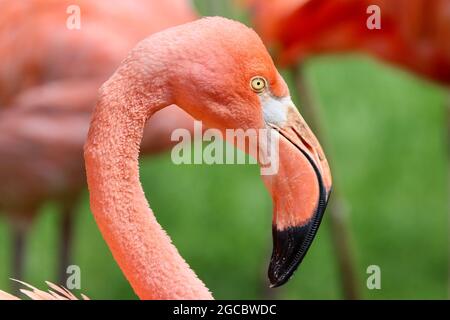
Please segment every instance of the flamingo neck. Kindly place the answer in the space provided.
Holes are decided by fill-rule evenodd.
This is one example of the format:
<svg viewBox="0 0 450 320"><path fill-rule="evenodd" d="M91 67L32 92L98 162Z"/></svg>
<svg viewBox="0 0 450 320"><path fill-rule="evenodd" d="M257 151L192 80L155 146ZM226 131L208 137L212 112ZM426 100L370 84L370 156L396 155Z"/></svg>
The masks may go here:
<svg viewBox="0 0 450 320"><path fill-rule="evenodd" d="M167 234L160 226L148 204L139 180L138 157L140 144L143 134L144 125L148 117L160 109L172 103L161 97L161 88L153 87L145 89L145 96L136 91L133 85L137 80L124 77L117 73L102 87L98 103L95 109L85 149L86 170L90 197L91 208L98 226L114 257L136 293L142 299L212 299L212 295L180 255Z"/></svg>

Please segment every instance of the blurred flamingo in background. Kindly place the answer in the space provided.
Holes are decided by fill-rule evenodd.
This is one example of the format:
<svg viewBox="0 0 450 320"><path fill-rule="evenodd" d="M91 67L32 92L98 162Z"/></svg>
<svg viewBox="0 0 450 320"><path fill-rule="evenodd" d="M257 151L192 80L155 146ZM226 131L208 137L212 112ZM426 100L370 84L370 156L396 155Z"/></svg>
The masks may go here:
<svg viewBox="0 0 450 320"><path fill-rule="evenodd" d="M81 30L70 30L65 26L68 15L66 11L72 1L51 0L15 1L0 2L0 55L2 62L0 69L0 181L0 211L8 216L13 230L14 278L22 279L25 236L35 216L46 201L55 201L61 208L61 229L59 278L63 281L70 254L72 216L81 190L86 186L82 150L88 129L90 116L96 101L98 88L114 70L129 50L141 39L150 34L171 26L193 20L196 16L186 0L158 1L154 0L110 1L95 0L77 1L81 11ZM176 128L193 128L193 119L174 105L155 116L150 122L142 144L142 152L148 154L165 150L171 145L170 134Z"/></svg>
<svg viewBox="0 0 450 320"><path fill-rule="evenodd" d="M251 18L257 31L272 50L272 54L279 65L289 67L297 84L304 114L321 139L325 140L321 133L319 123L303 72L302 63L308 58L319 54L358 51L369 54L384 61L401 67L421 76L445 85L450 85L450 0L444 0L270 0L242 0L250 9ZM356 272L351 251L349 230L345 218L343 201L336 189L330 211L331 230L342 277L342 283L345 296L350 299L359 297ZM374 13L371 5L376 5L380 8L381 29L368 29L366 20Z"/></svg>
<svg viewBox="0 0 450 320"><path fill-rule="evenodd" d="M450 84L450 0L444 0L313 0L248 0L254 24L265 42L274 47L274 54L281 65L291 65L302 61L310 56L325 53L358 50L369 53L377 57L405 68L420 75L444 84ZM380 8L381 18L381 29L369 29L366 23L370 14L366 11L370 5L376 5Z"/></svg>
<svg viewBox="0 0 450 320"><path fill-rule="evenodd" d="M302 261L319 227L331 189L331 175L323 150L290 98L288 87L276 69L270 56L256 33L239 22L216 17L203 19L166 30L149 37L137 45L101 89L99 99L95 108L84 153L92 210L100 230L117 262L138 296L143 299L212 299L212 294L180 255L150 209L139 180L138 157L146 119L174 103L211 128L216 128L223 133L229 129L267 129L279 138L278 170L275 174L262 177L273 199L273 251L268 274L272 288L287 282ZM55 298L55 293L64 290L49 283L52 290L48 294L32 287L28 294L33 298ZM259 140L253 154L259 160L258 154L264 150ZM13 296L0 292L0 296L14 300ZM61 293L67 298L68 293Z"/></svg>

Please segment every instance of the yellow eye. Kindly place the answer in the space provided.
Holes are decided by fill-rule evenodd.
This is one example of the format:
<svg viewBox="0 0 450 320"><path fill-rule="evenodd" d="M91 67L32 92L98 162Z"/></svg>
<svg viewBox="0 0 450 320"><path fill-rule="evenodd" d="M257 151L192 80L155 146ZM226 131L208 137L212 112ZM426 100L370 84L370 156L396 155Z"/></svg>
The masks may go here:
<svg viewBox="0 0 450 320"><path fill-rule="evenodd" d="M258 93L259 93L263 92L266 87L267 82L266 81L263 77L257 76L256 76L251 79L250 83L252 90Z"/></svg>

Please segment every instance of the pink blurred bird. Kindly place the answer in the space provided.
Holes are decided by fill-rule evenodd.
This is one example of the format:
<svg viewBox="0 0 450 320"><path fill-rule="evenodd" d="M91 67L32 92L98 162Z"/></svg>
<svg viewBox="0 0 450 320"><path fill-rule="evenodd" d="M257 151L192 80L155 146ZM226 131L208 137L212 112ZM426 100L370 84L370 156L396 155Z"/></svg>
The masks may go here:
<svg viewBox="0 0 450 320"><path fill-rule="evenodd" d="M22 1L7 0L0 2L0 55L2 63L0 69L0 182L0 212L6 214L11 223L13 232L14 278L22 279L25 236L34 218L44 203L53 200L61 207L61 227L59 276L61 281L65 278L65 269L69 263L72 217L80 192L86 184L82 151L99 85L106 80L133 46L141 39L150 34L194 19L196 15L185 0L158 1L154 0L111 1L95 0L79 0L81 29L71 31L65 26L70 14L65 11L73 1L59 0L44 0ZM168 110L164 110L149 122L142 145L143 153L149 154L165 150L171 145L170 134L176 128L193 128L192 118L175 106L171 106Z"/></svg>
<svg viewBox="0 0 450 320"><path fill-rule="evenodd" d="M420 75L446 85L450 85L450 0L270 0L243 0L250 8L253 21L257 30L265 42L272 47L279 62L285 65L295 64L310 56L330 52L340 52L354 50L359 50L400 66ZM367 9L374 4L380 9L381 29L369 29L366 24L373 11Z"/></svg>

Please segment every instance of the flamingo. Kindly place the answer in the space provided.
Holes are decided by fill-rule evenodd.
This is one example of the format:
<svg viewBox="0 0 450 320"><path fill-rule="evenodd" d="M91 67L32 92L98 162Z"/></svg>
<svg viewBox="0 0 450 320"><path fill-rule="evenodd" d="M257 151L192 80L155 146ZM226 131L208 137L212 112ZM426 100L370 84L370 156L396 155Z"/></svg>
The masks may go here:
<svg viewBox="0 0 450 320"><path fill-rule="evenodd" d="M253 30L238 22L219 17L202 19L165 30L150 36L136 46L108 81L101 87L84 150L91 208L98 226L116 261L140 299L212 299L212 294L180 255L150 209L139 180L138 164L139 146L147 119L168 106L175 104L211 128L216 128L223 132L227 129L268 129L279 138L279 168L277 174L261 176L273 199L273 250L268 273L271 287L279 286L287 282L303 259L316 234L326 207L332 184L330 170L321 146L291 100L288 88L259 37ZM54 293L64 289L49 284L53 290L46 294L38 290L38 298L55 298ZM2 297L15 298L2 292ZM258 152L262 145L257 142Z"/></svg>
<svg viewBox="0 0 450 320"><path fill-rule="evenodd" d="M329 52L340 52L352 50L359 50L445 85L450 85L450 11L450 0L339 0L335 1L319 0L275 0L271 1L249 0L246 2L250 6L253 20L256 28L267 44L274 46L278 62L288 66L302 61L311 55ZM381 29L370 29L365 25L368 18L367 8L372 5L378 5L381 13Z"/></svg>
<svg viewBox="0 0 450 320"><path fill-rule="evenodd" d="M93 0L81 0L76 2L80 10L80 29L70 30L65 26L69 16L67 10L74 2L69 0L37 0L23 1L5 0L0 2L0 55L2 59L2 68L0 68L0 106L7 107L18 93L32 87L53 81L64 83L64 80L82 80L98 78L99 85L108 78L129 50L139 41L150 34L172 26L194 20L197 16L186 0L169 0L164 2L155 0L132 0L128 1L114 0L109 1Z"/></svg>
<svg viewBox="0 0 450 320"><path fill-rule="evenodd" d="M150 209L139 180L138 163L139 147L145 122L156 112L174 103L208 127L224 131L228 129L269 129L279 137L279 171L274 175L261 176L273 199L273 249L268 275L272 288L287 282L303 259L319 227L331 189L331 176L329 167L321 146L291 100L288 88L259 37L253 30L238 22L219 17L202 19L162 31L145 39L134 48L109 80L101 87L85 146L85 160L91 208L99 228L116 261L137 295L142 299L211 299L212 294L180 255Z"/></svg>
<svg viewBox="0 0 450 320"><path fill-rule="evenodd" d="M66 9L73 1L34 0L30 1L1 1L0 6L0 53L2 60L0 71L0 181L0 211L6 215L11 224L13 232L13 276L21 280L24 261L24 244L27 233L41 206L48 201L55 201L61 209L59 280L63 282L69 262L72 218L80 192L86 184L84 171L83 146L86 138L92 111L96 101L98 88L116 68L125 54L140 40L149 34L171 26L193 20L196 15L185 0L157 1L153 0L113 1L76 1L81 9L81 30L69 30L64 26L67 16ZM155 116L148 125L142 145L142 154L153 154L171 147L170 134L174 129L182 127L193 131L193 119L174 105Z"/></svg>

